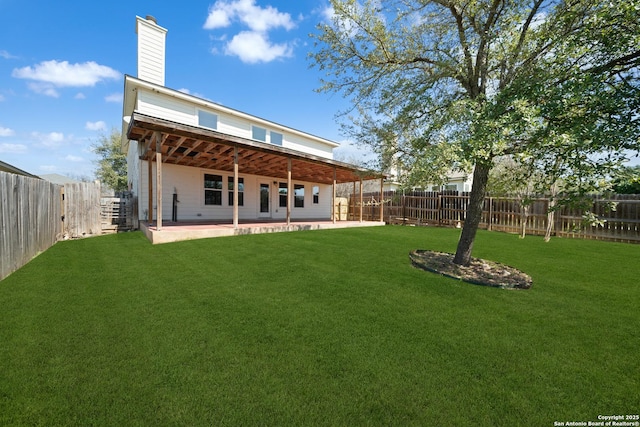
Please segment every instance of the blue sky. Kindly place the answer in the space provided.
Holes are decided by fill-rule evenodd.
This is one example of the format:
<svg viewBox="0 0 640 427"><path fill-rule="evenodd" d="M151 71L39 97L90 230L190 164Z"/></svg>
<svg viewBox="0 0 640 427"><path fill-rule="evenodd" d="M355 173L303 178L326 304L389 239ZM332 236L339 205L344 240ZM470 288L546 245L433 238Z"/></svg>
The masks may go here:
<svg viewBox="0 0 640 427"><path fill-rule="evenodd" d="M335 114L349 106L339 95L313 92L320 84L320 71L312 67L307 55L314 43L308 34L314 32L316 24L326 18L328 2L307 0L288 1L280 0L191 0L187 2L159 1L54 1L0 0L0 160L36 175L55 173L77 177L93 177L96 158L90 148L101 135L108 135L113 127L119 129L122 115L123 75L136 75L136 51L135 16L153 15L159 24L168 30L166 52L166 86L209 99L235 109L342 143L342 147L336 150L336 158L352 160L363 154L363 150L353 146L341 136Z"/></svg>

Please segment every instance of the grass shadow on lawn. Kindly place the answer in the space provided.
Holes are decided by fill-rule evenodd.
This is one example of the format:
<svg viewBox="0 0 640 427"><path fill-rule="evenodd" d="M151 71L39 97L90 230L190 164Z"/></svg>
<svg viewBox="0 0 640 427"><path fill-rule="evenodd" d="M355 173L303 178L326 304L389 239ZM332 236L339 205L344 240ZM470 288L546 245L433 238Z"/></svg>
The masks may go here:
<svg viewBox="0 0 640 427"><path fill-rule="evenodd" d="M546 244L540 239L479 231L473 255L510 265L530 274L537 286L523 293L473 286L413 268L406 255L415 248L453 253L459 230L389 226L383 227L233 237L151 246L139 232L59 243L0 283L0 425L149 425L545 425L568 420L597 420L598 414L636 413L640 398L638 353L640 322L637 273L640 246L561 239Z"/></svg>

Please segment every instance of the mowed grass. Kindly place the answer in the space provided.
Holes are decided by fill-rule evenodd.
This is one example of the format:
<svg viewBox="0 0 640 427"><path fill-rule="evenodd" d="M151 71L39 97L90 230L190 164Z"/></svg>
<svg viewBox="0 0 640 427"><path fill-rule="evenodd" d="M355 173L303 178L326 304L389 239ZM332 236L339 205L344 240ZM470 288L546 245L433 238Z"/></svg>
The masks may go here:
<svg viewBox="0 0 640 427"><path fill-rule="evenodd" d="M0 283L0 425L233 425L329 425L551 426L556 421L597 421L598 415L637 414L640 409L640 246L558 238L546 244L540 239L479 231L474 254L522 269L534 278L531 291L509 291L471 285L412 268L407 254L414 248L454 252L459 230L390 226L383 227L231 237L153 246L138 232L58 243Z"/></svg>

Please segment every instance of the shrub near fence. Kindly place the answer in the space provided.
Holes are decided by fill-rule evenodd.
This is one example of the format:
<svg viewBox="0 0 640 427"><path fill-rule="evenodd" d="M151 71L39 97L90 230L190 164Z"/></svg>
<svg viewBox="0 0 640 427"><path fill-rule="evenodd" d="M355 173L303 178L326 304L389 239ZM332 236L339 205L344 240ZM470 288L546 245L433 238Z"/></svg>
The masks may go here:
<svg viewBox="0 0 640 427"><path fill-rule="evenodd" d="M640 243L640 195L614 195L607 198L593 198L591 210L602 222L597 225L583 225L583 212L569 207L562 207L555 212L552 234L560 237L595 239L625 242ZM450 226L462 226L469 199L468 193L448 192L411 192L403 194L391 191L383 192L384 214L384 222L400 224ZM547 227L550 200L546 198L534 198L525 210L519 198L499 197L486 197L480 227L496 231L515 233L521 233L524 225L526 234L544 235ZM380 220L380 192L363 194L362 216L364 220ZM360 213L360 194L351 195L349 203L349 219L358 220ZM613 202L615 209L608 209Z"/></svg>

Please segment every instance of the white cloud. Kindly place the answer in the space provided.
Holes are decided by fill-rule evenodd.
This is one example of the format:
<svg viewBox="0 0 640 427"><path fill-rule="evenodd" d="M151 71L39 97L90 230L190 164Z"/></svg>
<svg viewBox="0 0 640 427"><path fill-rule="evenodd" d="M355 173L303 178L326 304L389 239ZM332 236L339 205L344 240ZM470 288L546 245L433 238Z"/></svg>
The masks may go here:
<svg viewBox="0 0 640 427"><path fill-rule="evenodd" d="M27 146L22 144L1 143L0 146L0 153L9 154L22 154L27 152Z"/></svg>
<svg viewBox="0 0 640 427"><path fill-rule="evenodd" d="M225 52L227 55L238 56L244 62L248 63L269 62L282 57L291 57L293 54L293 49L291 45L287 44L273 44L269 41L267 36L261 32L246 31L240 33L233 37L231 41L227 44Z"/></svg>
<svg viewBox="0 0 640 427"><path fill-rule="evenodd" d="M255 4L255 0L219 0L209 8L209 13L203 28L212 30L230 27L234 22L249 29L237 33L229 39L226 34L211 39L225 44L224 53L233 56L237 56L244 62L248 63L269 62L281 58L293 56L294 43L283 43L277 44L271 42L268 33L275 29L293 30L297 25L289 13L280 12L277 8L270 6L262 7ZM210 50L215 55L222 50L215 47Z"/></svg>
<svg viewBox="0 0 640 427"><path fill-rule="evenodd" d="M84 160L84 158L77 156L72 155L68 155L63 159L70 162L83 162Z"/></svg>
<svg viewBox="0 0 640 427"><path fill-rule="evenodd" d="M218 1L214 6L210 7L208 16L203 27L205 29L214 29L227 27L231 25L231 17L229 11L225 10L222 5L221 6Z"/></svg>
<svg viewBox="0 0 640 427"><path fill-rule="evenodd" d="M53 165L41 165L40 167L39 165L39 170L41 170L47 172L54 172L58 170L57 166Z"/></svg>
<svg viewBox="0 0 640 427"><path fill-rule="evenodd" d="M64 134L59 132L52 132L44 134L37 132L32 132L31 137L36 140L39 144L48 148L56 148L63 145L65 141Z"/></svg>
<svg viewBox="0 0 640 427"><path fill-rule="evenodd" d="M336 15L335 10L331 5L320 10L319 15L330 25L336 27L336 29L348 37L352 37L356 35L359 29L353 20ZM354 7L357 13L362 10L362 6L358 1L350 7ZM382 18L382 15L378 16Z"/></svg>
<svg viewBox="0 0 640 427"><path fill-rule="evenodd" d="M4 50L0 50L0 57L1 57L5 59L16 59L17 57L13 55L11 55L8 51Z"/></svg>
<svg viewBox="0 0 640 427"><path fill-rule="evenodd" d="M256 5L254 0L238 0L232 1L218 0L214 5L209 8L209 14L203 27L206 29L215 29L229 27L233 21L237 20L248 26L252 31L268 31L268 30L281 27L289 31L297 26L292 19L290 14L281 12L272 6L262 7Z"/></svg>
<svg viewBox="0 0 640 427"><path fill-rule="evenodd" d="M78 93L74 96L74 99L80 99L78 100L86 99L86 95L85 97L84 93L80 92Z"/></svg>
<svg viewBox="0 0 640 427"><path fill-rule="evenodd" d="M7 137L15 135L15 131L9 128L5 128L1 126L0 127L0 137Z"/></svg>
<svg viewBox="0 0 640 427"><path fill-rule="evenodd" d="M12 73L13 77L18 78L32 80L57 87L91 87L102 81L112 79L118 79L122 76L118 71L106 66L98 64L92 61L81 63L71 64L67 61L60 61L52 60L50 61L44 61L32 67L30 66L14 69Z"/></svg>
<svg viewBox="0 0 640 427"><path fill-rule="evenodd" d="M115 93L105 97L105 101L108 102L121 103L123 100L123 94L121 93Z"/></svg>
<svg viewBox="0 0 640 427"><path fill-rule="evenodd" d="M86 126L84 127L88 130L95 131L102 131L106 130L106 123L103 121L98 121L94 122L86 122Z"/></svg>
<svg viewBox="0 0 640 427"><path fill-rule="evenodd" d="M322 9L320 13L325 20L331 22L332 22L335 16L335 10L332 6L328 6L323 9Z"/></svg>
<svg viewBox="0 0 640 427"><path fill-rule="evenodd" d="M60 96L59 93L52 84L44 83L37 83L33 82L28 84L29 89L36 93L51 97L57 98Z"/></svg>

